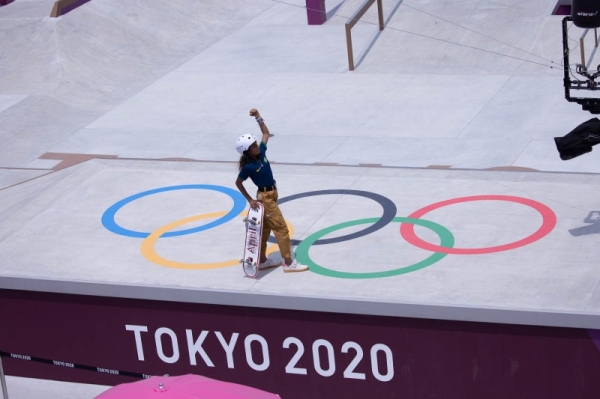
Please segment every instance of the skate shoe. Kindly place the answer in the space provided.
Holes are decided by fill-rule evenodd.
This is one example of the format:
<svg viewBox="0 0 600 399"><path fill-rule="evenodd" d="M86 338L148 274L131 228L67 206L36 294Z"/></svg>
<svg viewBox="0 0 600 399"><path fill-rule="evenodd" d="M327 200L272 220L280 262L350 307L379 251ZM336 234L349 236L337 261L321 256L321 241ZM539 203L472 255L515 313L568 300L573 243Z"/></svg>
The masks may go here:
<svg viewBox="0 0 600 399"><path fill-rule="evenodd" d="M292 263L289 265L284 265L283 269L285 273L292 272L302 272L308 270L309 268L308 266L300 264L294 259Z"/></svg>
<svg viewBox="0 0 600 399"><path fill-rule="evenodd" d="M258 269L259 270L265 270L276 267L280 266L282 263L279 259L279 261L273 259L267 258L268 259L264 262L259 264Z"/></svg>

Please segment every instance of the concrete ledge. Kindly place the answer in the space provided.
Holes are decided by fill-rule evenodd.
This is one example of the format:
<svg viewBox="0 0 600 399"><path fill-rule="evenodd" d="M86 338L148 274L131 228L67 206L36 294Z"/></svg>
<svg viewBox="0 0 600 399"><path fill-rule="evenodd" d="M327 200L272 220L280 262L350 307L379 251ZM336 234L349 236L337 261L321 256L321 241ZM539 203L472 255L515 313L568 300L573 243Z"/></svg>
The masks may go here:
<svg viewBox="0 0 600 399"><path fill-rule="evenodd" d="M67 281L46 279L0 276L0 289L14 290L74 295L80 295L140 300L148 300L213 305L234 306L243 305L250 308L276 309L361 315L471 322L548 327L560 327L586 329L597 329L600 324L600 315L594 313L500 308L412 303L341 298L309 296L302 297L255 293L247 293L219 290L193 290L182 288L132 285L124 284L110 284L87 281Z"/></svg>
<svg viewBox="0 0 600 399"><path fill-rule="evenodd" d="M65 14L74 9L91 0L57 0L54 4L50 17L55 18Z"/></svg>

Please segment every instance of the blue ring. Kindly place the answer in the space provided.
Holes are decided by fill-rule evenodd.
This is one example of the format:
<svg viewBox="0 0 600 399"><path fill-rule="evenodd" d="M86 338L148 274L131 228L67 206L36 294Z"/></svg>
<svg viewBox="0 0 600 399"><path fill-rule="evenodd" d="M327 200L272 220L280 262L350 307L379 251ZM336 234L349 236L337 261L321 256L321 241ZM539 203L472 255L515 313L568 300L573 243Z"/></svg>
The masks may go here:
<svg viewBox="0 0 600 399"><path fill-rule="evenodd" d="M108 230L114 233L124 236L138 238L146 238L152 233L148 232L140 232L126 229L118 225L115 220L116 213L125 205L138 199L147 196L162 192L187 189L200 189L217 191L225 194L231 197L234 202L232 209L227 214L216 220L207 224L197 227L184 230L174 231L165 233L160 237L170 237L186 235L210 229L226 222L234 218L242 212L246 206L246 200L241 193L235 190L221 186L198 184L200 185L185 185L171 186L154 189L136 194L121 200L109 207L102 216L102 224Z"/></svg>

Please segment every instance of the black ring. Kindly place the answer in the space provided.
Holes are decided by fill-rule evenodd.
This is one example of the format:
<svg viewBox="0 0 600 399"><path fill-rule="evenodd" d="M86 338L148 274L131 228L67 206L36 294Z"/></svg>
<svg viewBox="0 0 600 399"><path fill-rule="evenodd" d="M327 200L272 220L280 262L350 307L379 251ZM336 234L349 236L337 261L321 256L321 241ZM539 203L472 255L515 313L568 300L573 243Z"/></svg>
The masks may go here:
<svg viewBox="0 0 600 399"><path fill-rule="evenodd" d="M317 240L311 245L320 245L337 243L361 237L374 232L384 227L392 221L396 215L397 211L396 205L388 198L376 193L355 190L333 189L299 193L277 200L278 204L282 204L294 200L302 198L320 195L330 195L335 194L354 195L369 198L381 205L383 213L379 221L364 229L354 233L343 236ZM297 247L301 240L291 239L290 244ZM269 237L267 242L276 243L275 237Z"/></svg>

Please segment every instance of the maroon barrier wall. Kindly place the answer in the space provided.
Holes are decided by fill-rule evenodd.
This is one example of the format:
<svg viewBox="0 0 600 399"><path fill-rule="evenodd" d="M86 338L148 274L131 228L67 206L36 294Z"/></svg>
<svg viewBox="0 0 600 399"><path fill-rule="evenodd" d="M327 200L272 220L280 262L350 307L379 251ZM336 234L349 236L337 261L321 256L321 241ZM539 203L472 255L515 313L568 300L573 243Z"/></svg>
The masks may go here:
<svg viewBox="0 0 600 399"><path fill-rule="evenodd" d="M338 314L179 303L0 290L0 350L60 361L140 373L175 375L193 373L252 386L279 394L283 399L332 398L596 398L600 397L600 352L586 330ZM54 366L5 357L3 361L6 373L11 375L112 385L135 380L127 377Z"/></svg>
<svg viewBox="0 0 600 399"><path fill-rule="evenodd" d="M0 0L0 6L3 6L13 2L15 0Z"/></svg>
<svg viewBox="0 0 600 399"><path fill-rule="evenodd" d="M325 0L306 0L307 19L308 25L321 25L326 22L327 18L325 4Z"/></svg>

